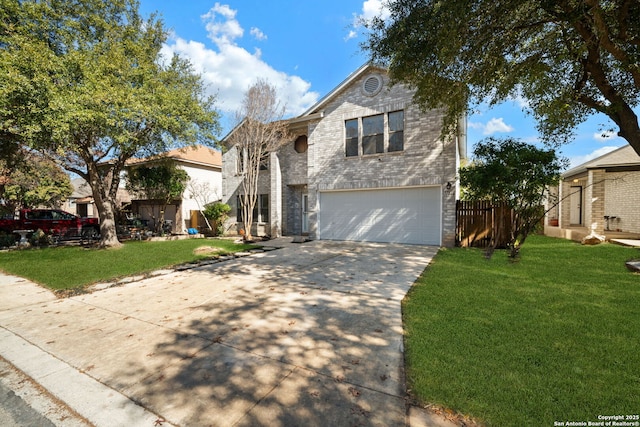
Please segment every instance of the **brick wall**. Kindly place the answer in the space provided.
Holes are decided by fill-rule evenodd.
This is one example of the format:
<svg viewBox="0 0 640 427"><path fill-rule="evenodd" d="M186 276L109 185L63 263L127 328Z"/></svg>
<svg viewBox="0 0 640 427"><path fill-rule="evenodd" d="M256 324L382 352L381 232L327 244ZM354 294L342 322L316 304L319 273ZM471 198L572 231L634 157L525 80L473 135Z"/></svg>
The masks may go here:
<svg viewBox="0 0 640 427"><path fill-rule="evenodd" d="M308 150L304 153L296 153L293 141L287 141L277 153L277 161L280 167L280 200L282 213L279 219L282 234L301 234L302 194L307 193L309 197L309 234L313 239L318 237L317 221L319 192L326 190L388 188L414 186L437 186L442 190L443 224L442 244L446 246L453 246L455 242L455 212L457 161L456 139L452 137L443 141L440 137L442 113L438 111L422 112L412 102L413 92L401 85L389 88L387 75L380 75L386 84L381 92L371 98L361 90L362 82L370 75L365 73L360 79L355 81L324 106L324 118L307 123L305 127L293 130L293 138L304 134L308 135ZM345 157L345 120L398 111L404 110L404 151L353 157ZM223 200L231 205L233 217L228 225L235 225L236 197L239 192L240 177L236 175L237 152L233 147L223 155ZM260 192L274 193L268 189L276 184L273 173L267 173L265 178L260 181ZM454 184L451 190L445 189L448 182ZM271 199L272 208L277 209L277 203Z"/></svg>
<svg viewBox="0 0 640 427"><path fill-rule="evenodd" d="M242 176L237 173L238 155L238 150L233 146L222 155L222 201L230 205L231 209L228 219L225 224L226 234L238 234L240 224L236 222L237 204L237 196L243 193L242 186ZM258 184L258 194L271 194L271 184L273 177L270 170L265 170L260 172ZM271 235L271 224L254 224L252 231L253 236ZM273 217L270 211L270 221ZM271 196L270 203L273 203Z"/></svg>
<svg viewBox="0 0 640 427"><path fill-rule="evenodd" d="M386 188L413 186L442 186L449 182L455 184L456 168L456 148L454 138L442 142L440 138L442 115L439 111L421 112L412 102L413 93L399 84L391 88L385 87L377 96L369 97L361 91L362 82L369 76L365 75L332 100L325 108L325 118L309 127L309 149L308 164L310 215L310 236L317 237L317 222L318 192L324 190ZM391 112L404 109L404 151L353 157L345 157L345 120L364 117L376 114ZM449 246L454 245L455 227L455 190L443 191L443 244ZM384 81L388 82L387 76L383 76Z"/></svg>
<svg viewBox="0 0 640 427"><path fill-rule="evenodd" d="M610 221L610 229L615 230L619 229L626 232L640 233L640 194L638 190L640 187L640 172L626 172L606 173L604 188L606 195L604 206L604 215L611 216L617 216L616 220Z"/></svg>

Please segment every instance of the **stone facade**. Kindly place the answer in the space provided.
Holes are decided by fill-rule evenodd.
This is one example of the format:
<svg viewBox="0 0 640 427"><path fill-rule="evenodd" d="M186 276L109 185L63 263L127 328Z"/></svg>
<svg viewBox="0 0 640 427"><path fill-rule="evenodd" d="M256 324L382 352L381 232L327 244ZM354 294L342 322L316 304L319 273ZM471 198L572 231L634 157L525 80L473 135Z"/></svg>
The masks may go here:
<svg viewBox="0 0 640 427"><path fill-rule="evenodd" d="M401 85L389 86L385 70L367 65L355 73L333 92L302 116L291 120L291 131L295 138L306 137L306 151L296 150L295 141L287 141L278 152L272 154L269 171L263 171L259 192L269 192L272 207L279 214L270 216L270 223L262 225L263 231L271 236L308 234L311 239L319 239L318 228L319 197L321 192L331 190L387 189L410 187L438 187L442 193L441 244L453 247L455 235L455 222L456 176L460 158L460 148L466 145L457 137L441 138L442 113L438 111L422 112L412 101L413 92ZM359 155L350 157L345 155L345 121L376 115L384 114L385 129L388 129L388 112L404 111L404 150L388 152L389 136L385 131L384 139L385 149L383 153L363 155L361 146ZM240 177L235 169L238 151L231 147L223 157L223 199L231 205L233 214L236 208L236 196L240 190ZM382 89L373 95L364 90L364 82L373 77L382 83ZM308 229L303 229L303 196L308 198ZM235 214L232 223L228 225L230 230L235 228Z"/></svg>

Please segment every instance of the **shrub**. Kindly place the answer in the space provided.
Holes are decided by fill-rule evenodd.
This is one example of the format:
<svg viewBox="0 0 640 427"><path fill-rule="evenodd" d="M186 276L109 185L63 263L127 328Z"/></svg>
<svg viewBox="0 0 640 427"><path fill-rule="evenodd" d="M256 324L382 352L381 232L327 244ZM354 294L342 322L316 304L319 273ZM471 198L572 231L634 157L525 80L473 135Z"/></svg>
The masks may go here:
<svg viewBox="0 0 640 427"><path fill-rule="evenodd" d="M33 233L29 240L32 245L35 246L48 246L52 244L53 242L52 236L46 234L43 230L39 229L37 231Z"/></svg>
<svg viewBox="0 0 640 427"><path fill-rule="evenodd" d="M0 232L0 248L4 248L13 246L16 242L16 237L15 235L10 233L8 234L4 232Z"/></svg>
<svg viewBox="0 0 640 427"><path fill-rule="evenodd" d="M203 213L204 216L212 223L212 227L214 231L214 235L217 236L224 234L224 224L228 217L228 215L231 210L231 208L228 204L220 202L215 202L205 206Z"/></svg>

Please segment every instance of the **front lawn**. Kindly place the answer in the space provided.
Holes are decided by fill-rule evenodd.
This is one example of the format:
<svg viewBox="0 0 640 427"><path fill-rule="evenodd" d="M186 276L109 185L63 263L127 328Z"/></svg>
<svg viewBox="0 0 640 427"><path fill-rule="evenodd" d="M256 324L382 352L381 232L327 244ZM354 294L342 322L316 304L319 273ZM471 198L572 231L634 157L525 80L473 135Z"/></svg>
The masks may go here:
<svg viewBox="0 0 640 427"><path fill-rule="evenodd" d="M488 426L553 426L555 422L597 422L599 415L636 415L640 410L640 275L628 272L624 261L640 258L640 250L610 244L583 246L570 241L533 235L522 248L521 261L514 263L508 261L505 251L497 251L491 260L484 259L482 250L460 248L441 250L403 301L403 313L406 331L407 386L422 403L443 407L472 417Z"/></svg>
<svg viewBox="0 0 640 427"><path fill-rule="evenodd" d="M89 284L126 276L135 275L204 258L211 255L194 255L194 249L203 246L211 246L219 248L225 253L240 251L254 246L236 244L227 240L197 239L149 242L143 241L127 241L121 249L88 249L80 247L55 247L13 251L0 254L0 270L10 274L20 276L54 289L68 289L80 287Z"/></svg>

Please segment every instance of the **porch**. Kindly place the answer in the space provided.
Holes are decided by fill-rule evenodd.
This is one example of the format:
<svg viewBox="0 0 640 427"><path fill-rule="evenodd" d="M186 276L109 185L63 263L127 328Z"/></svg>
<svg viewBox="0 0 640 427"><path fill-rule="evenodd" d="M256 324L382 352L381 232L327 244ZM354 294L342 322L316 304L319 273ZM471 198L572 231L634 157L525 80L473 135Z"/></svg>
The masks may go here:
<svg viewBox="0 0 640 427"><path fill-rule="evenodd" d="M576 241L580 241L585 237L590 234L590 229L583 226L575 226L562 228L557 226L553 226L545 225L544 230L544 234L548 236L567 239ZM640 233L623 232L607 230L603 232L606 241L617 240L636 240L640 239Z"/></svg>

